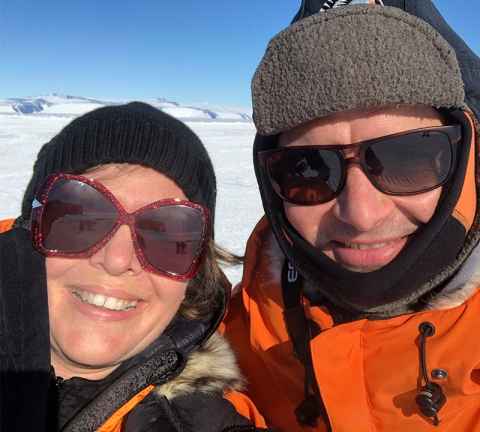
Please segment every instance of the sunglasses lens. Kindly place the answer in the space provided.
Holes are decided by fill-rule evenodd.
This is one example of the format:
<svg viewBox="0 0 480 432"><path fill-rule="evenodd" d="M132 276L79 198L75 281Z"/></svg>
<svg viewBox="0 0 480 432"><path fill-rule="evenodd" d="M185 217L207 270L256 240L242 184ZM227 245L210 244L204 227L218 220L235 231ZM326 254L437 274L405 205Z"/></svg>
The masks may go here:
<svg viewBox="0 0 480 432"><path fill-rule="evenodd" d="M204 240L205 220L203 212L199 209L183 205L172 205L146 210L136 216L135 228L138 241L148 262L158 270L177 275L184 275L189 272L196 258L201 254Z"/></svg>
<svg viewBox="0 0 480 432"><path fill-rule="evenodd" d="M445 133L437 131L423 131L397 137L387 138L378 143L374 143L365 150L365 162L367 174L371 179L383 192L391 194L413 194L432 189L442 184L447 180L453 164L453 157L449 138Z"/></svg>
<svg viewBox="0 0 480 432"><path fill-rule="evenodd" d="M43 241L43 247L49 250L55 250L66 253L80 253L92 247L114 228L117 217L117 211L113 204L94 188L80 181L61 179L54 183L48 194L40 225L40 230Z"/></svg>
<svg viewBox="0 0 480 432"><path fill-rule="evenodd" d="M266 164L268 172L273 188L280 197L286 201L300 205L313 205L329 201L334 198L342 183L342 163L339 155L336 151L313 148L299 148L291 147L272 153L267 157Z"/></svg>

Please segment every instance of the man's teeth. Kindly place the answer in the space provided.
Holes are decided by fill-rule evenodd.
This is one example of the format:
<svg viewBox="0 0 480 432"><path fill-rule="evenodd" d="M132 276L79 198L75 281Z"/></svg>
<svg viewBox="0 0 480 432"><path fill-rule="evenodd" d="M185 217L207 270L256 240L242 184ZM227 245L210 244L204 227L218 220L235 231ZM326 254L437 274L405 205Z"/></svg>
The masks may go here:
<svg viewBox="0 0 480 432"><path fill-rule="evenodd" d="M133 309L137 306L138 300L130 301L125 300L113 297L108 297L101 294L95 294L90 292L78 290L75 290L71 292L85 303L86 303L111 310L119 311L123 311Z"/></svg>
<svg viewBox="0 0 480 432"><path fill-rule="evenodd" d="M384 242L380 243L363 244L353 243L344 243L344 246L353 249L363 250L372 249L376 249L384 247L388 245L390 243Z"/></svg>

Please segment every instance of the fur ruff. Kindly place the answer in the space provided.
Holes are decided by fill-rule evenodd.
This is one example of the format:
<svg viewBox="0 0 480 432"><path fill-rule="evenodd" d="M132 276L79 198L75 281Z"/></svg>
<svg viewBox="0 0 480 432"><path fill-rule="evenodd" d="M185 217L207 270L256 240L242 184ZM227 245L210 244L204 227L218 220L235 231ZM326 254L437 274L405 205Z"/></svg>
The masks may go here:
<svg viewBox="0 0 480 432"><path fill-rule="evenodd" d="M158 395L163 396L170 400L177 397L197 392L210 393L221 393L233 390L241 390L244 385L244 379L241 374L233 352L225 338L217 333L215 333L200 347L195 351L190 354L184 369L179 375L170 381L162 385L158 386L155 390Z"/></svg>
<svg viewBox="0 0 480 432"><path fill-rule="evenodd" d="M445 293L440 293L429 302L427 304L425 309L433 310L438 309L450 309L459 306L467 301L470 297L474 295L477 290L480 289L480 270L479 268L470 281L451 292Z"/></svg>

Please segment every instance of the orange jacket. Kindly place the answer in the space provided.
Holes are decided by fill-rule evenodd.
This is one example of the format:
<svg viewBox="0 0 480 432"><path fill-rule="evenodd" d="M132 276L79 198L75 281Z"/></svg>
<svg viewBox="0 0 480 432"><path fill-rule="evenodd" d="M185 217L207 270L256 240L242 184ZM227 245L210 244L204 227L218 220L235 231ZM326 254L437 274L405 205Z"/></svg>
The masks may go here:
<svg viewBox="0 0 480 432"><path fill-rule="evenodd" d="M5 232L11 229L12 228L15 221L15 219L7 219L3 220L0 220L0 233Z"/></svg>
<svg viewBox="0 0 480 432"><path fill-rule="evenodd" d="M334 326L331 317L325 309L304 303L306 316L315 321L323 331L310 342L315 374L332 428L334 432L371 432L375 431L404 432L409 431L422 432L432 431L451 432L480 431L480 345L476 331L480 326L480 295L475 286L469 299L459 306L441 310L430 310L378 321L360 320ZM249 381L248 393L270 426L285 432L306 431L327 431L323 422L315 428L299 427L293 410L304 400L304 367L296 358L284 322L280 276L283 259L265 218L257 226L247 245L246 260L241 292L233 298L224 329L239 357L240 364ZM440 423L438 427L433 426L431 420L421 415L415 401L421 374L419 366L418 327L424 321L431 321L436 327L435 335L427 339L427 362L429 373L438 367L449 372L446 379L433 381L441 384L448 400L439 413Z"/></svg>

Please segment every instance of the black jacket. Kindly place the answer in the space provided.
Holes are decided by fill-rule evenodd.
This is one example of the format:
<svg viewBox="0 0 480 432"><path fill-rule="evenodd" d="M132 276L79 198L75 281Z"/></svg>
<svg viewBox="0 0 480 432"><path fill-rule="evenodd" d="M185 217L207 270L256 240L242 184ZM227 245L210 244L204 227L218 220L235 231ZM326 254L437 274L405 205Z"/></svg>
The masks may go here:
<svg viewBox="0 0 480 432"><path fill-rule="evenodd" d="M44 259L32 248L29 231L19 228L0 235L0 413L0 431L5 432L34 430L43 432L47 419L48 390L50 377L50 357L47 297L45 283L45 270Z"/></svg>

